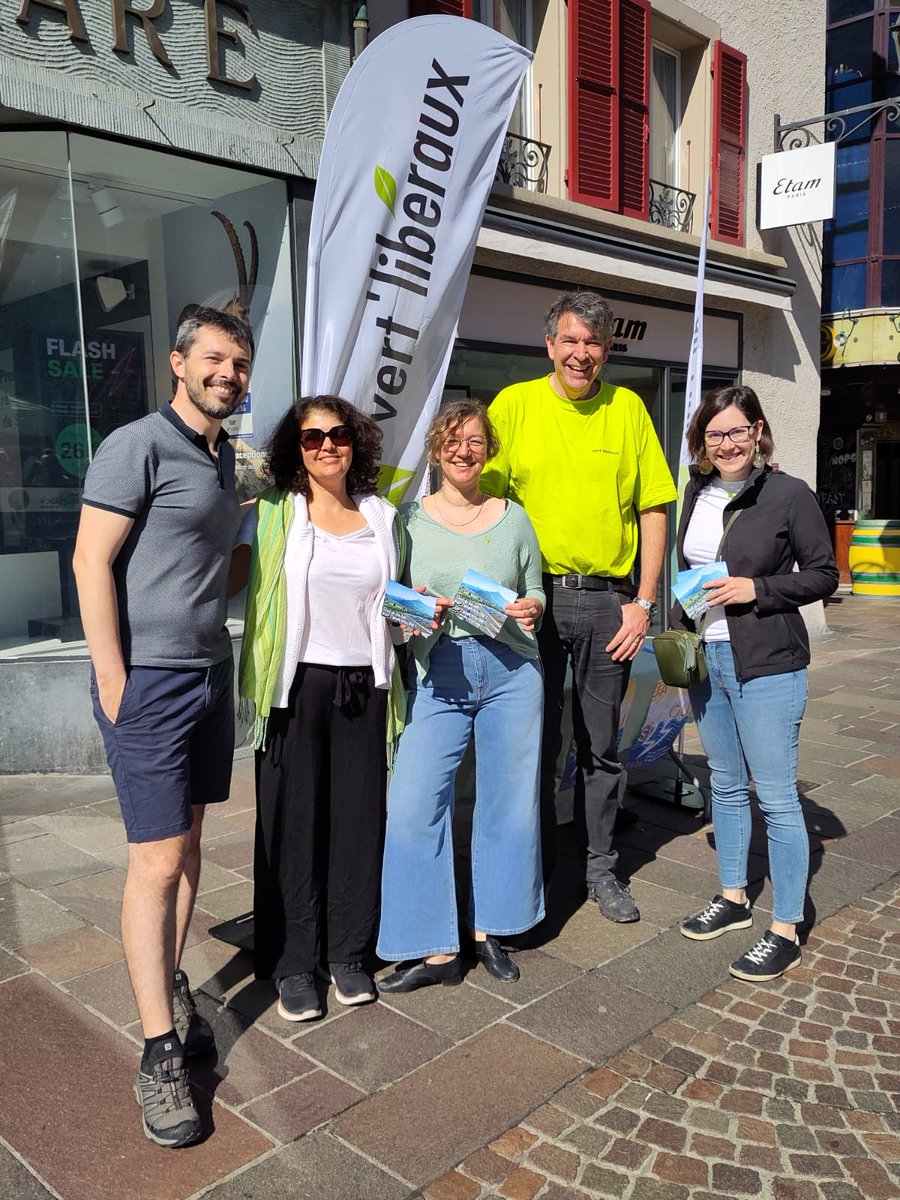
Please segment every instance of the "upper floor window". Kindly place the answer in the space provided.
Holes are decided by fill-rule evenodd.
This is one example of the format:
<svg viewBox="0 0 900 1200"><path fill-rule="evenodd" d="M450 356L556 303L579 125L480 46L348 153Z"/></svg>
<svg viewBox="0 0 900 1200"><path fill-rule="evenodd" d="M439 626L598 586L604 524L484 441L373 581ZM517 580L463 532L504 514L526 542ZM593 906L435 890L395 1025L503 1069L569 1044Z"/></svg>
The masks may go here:
<svg viewBox="0 0 900 1200"><path fill-rule="evenodd" d="M670 187L681 187L680 169L681 83L681 69L679 52L654 42L652 48L650 111L650 177Z"/></svg>
<svg viewBox="0 0 900 1200"><path fill-rule="evenodd" d="M532 49L532 0L411 0L410 16L428 15L437 13L472 18L495 29L509 38L528 49ZM531 136L532 121L530 72L520 90L509 128L510 133L527 139Z"/></svg>
<svg viewBox="0 0 900 1200"><path fill-rule="evenodd" d="M897 94L897 81L900 70L900 10L896 0L877 0L829 0L826 40L826 113L858 108L860 112L847 118L848 127L836 148L835 217L823 225L823 311L832 313L861 308L896 307L900 297L900 123L889 111L876 112L867 120L864 107Z"/></svg>
<svg viewBox="0 0 900 1200"><path fill-rule="evenodd" d="M649 215L651 178L671 187L681 188L680 139L682 104L678 53L668 46L651 44L651 10L648 0L569 0L569 193L574 200L646 220ZM741 245L744 239L747 103L746 56L717 41L712 48L713 102L712 207L712 236Z"/></svg>
<svg viewBox="0 0 900 1200"><path fill-rule="evenodd" d="M474 18L491 27L528 49L532 49L531 0L471 0ZM510 133L526 138L530 137L532 128L530 70L519 93L509 128Z"/></svg>

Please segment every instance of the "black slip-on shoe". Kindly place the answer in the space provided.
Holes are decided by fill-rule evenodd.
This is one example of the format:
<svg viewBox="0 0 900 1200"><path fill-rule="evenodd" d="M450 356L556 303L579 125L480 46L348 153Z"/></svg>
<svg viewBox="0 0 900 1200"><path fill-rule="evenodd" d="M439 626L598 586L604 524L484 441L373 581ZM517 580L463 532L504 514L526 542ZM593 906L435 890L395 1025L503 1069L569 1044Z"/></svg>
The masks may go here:
<svg viewBox="0 0 900 1200"><path fill-rule="evenodd" d="M446 963L431 963L423 961L408 968L402 968L378 982L378 989L381 993L392 994L402 994L433 985L454 986L463 983L462 969L459 954Z"/></svg>

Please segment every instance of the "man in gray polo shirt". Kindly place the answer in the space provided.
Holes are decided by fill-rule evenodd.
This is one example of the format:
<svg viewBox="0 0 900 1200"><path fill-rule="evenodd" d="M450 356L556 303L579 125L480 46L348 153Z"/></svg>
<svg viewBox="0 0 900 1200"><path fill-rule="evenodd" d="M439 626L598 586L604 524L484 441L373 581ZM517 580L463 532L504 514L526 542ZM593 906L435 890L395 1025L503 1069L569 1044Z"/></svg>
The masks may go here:
<svg viewBox="0 0 900 1200"><path fill-rule="evenodd" d="M111 433L99 448L86 477L74 563L83 624L91 657L93 702L126 827L130 855L122 908L123 945L143 1027L145 1046L135 1088L147 1137L163 1146L181 1146L198 1139L202 1130L188 1085L184 1056L213 1049L212 1030L196 1011L180 962L200 874L200 838L205 805L228 799L234 743L231 642L226 627L228 566L239 523L234 451L220 425L246 396L253 349L252 335L245 322L216 310L201 308L181 324L170 360L178 385L171 405Z"/></svg>

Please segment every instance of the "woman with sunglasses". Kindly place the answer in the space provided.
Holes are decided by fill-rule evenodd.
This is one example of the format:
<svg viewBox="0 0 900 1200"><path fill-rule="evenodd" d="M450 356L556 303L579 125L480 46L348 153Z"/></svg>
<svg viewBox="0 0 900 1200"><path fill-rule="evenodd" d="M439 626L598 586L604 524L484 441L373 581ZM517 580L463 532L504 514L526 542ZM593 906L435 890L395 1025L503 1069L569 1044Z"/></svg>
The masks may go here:
<svg viewBox="0 0 900 1200"><path fill-rule="evenodd" d="M767 832L773 919L761 938L729 967L732 976L753 982L772 980L799 964L801 955L796 930L803 917L809 867L809 842L797 791L799 729L807 699L808 634L799 607L830 596L839 583L830 538L816 498L806 484L767 465L773 450L772 434L755 392L745 387L723 387L708 393L691 422L687 442L694 466L686 491L676 543L680 569L725 560L728 574L705 584L710 606L696 627L702 636L709 679L690 688L690 700L711 771L713 817L721 890L702 911L681 925L687 939L703 941L752 926L753 917L746 891L751 820L748 784L752 776ZM672 619L687 629L695 628L678 606Z"/></svg>
<svg viewBox="0 0 900 1200"><path fill-rule="evenodd" d="M543 688L535 631L544 607L540 552L532 525L521 506L480 493L479 480L487 457L498 453L497 440L483 406L469 400L446 405L432 422L426 437L429 464L442 470L439 491L401 509L411 546L407 582L438 597L443 620L434 634L413 638L409 706L391 781L382 886L382 907L377 952L386 961L421 960L379 981L382 993L403 993L434 984L452 985L462 982L452 829L455 777L473 731L476 751L476 792L471 841L471 899L467 922L478 960L491 975L505 983L516 982L520 973L499 940L534 927L544 916L539 826L538 779ZM505 607L506 619L493 637L467 622L464 607L450 602L470 567L514 592L516 599Z"/></svg>
<svg viewBox="0 0 900 1200"><path fill-rule="evenodd" d="M255 970L257 978L276 980L279 1015L290 1021L305 1021L322 1015L314 974L325 960L340 1004L353 1005L375 1000L374 984L361 963L373 939L377 918L385 804L387 700L395 662L390 631L381 613L387 580L398 577L399 561L396 509L376 495L381 439L377 423L341 398L321 396L296 401L276 428L269 447L268 466L275 485L261 494L249 513L241 541L252 543L244 636L239 673L239 693L252 718L256 751L257 812L254 875Z"/></svg>

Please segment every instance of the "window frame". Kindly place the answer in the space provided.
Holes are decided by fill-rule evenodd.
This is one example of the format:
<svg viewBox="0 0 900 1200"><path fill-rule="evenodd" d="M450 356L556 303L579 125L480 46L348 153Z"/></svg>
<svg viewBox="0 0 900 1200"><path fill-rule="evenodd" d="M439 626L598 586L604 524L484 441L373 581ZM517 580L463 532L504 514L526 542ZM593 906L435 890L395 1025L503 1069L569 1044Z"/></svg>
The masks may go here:
<svg viewBox="0 0 900 1200"><path fill-rule="evenodd" d="M673 170L674 180L658 180L670 187L681 188L682 174L682 158L681 131L684 117L682 97L682 56L680 51L655 38L651 38L651 55L650 68L651 80L650 103L650 124L649 129L650 143L648 153L648 167L649 177L652 178L653 141L653 57L657 50L675 60L675 101L676 123L673 131L674 147L674 166Z"/></svg>

